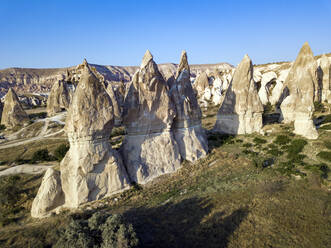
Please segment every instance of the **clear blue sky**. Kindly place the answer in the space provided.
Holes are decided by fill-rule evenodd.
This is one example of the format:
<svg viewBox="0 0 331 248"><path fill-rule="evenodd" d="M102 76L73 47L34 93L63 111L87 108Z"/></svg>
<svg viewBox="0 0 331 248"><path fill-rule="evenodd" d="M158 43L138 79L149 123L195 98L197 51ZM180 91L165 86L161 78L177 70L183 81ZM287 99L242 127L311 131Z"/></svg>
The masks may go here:
<svg viewBox="0 0 331 248"><path fill-rule="evenodd" d="M90 63L109 65L139 65L146 48L150 49L157 63L173 62L178 63L181 50L185 49L188 53L190 64L227 62L237 65L245 53L249 54L255 64L275 61L294 60L303 42L308 41L315 55L331 51L331 0L282 0L274 1L268 0L260 1L248 0L244 1L172 0L136 0L100 1L46 0L1 0L0 7L0 68L15 67L34 67L38 68L71 66L81 63L85 56Z"/></svg>

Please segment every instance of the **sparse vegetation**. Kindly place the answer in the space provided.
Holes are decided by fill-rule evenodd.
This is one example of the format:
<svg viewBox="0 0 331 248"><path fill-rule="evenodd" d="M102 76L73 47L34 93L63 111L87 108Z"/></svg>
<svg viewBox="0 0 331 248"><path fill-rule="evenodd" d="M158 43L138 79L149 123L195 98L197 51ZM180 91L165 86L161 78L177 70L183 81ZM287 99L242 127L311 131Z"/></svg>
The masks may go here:
<svg viewBox="0 0 331 248"><path fill-rule="evenodd" d="M38 119L43 119L47 117L47 113L45 112L41 112L37 113L33 113L29 114L29 118L33 120Z"/></svg>
<svg viewBox="0 0 331 248"><path fill-rule="evenodd" d="M326 161L331 162L331 152L329 151L322 151L318 153L317 156L322 159Z"/></svg>
<svg viewBox="0 0 331 248"><path fill-rule="evenodd" d="M52 161L56 159L51 155L50 155L48 150L46 149L40 149L42 150L38 150L35 152L34 153L31 160L31 163L35 163L39 161Z"/></svg>
<svg viewBox="0 0 331 248"><path fill-rule="evenodd" d="M88 220L80 219L72 219L66 228L62 232L58 241L54 247L57 248L68 248L75 247L80 248L91 247L98 248L96 247L105 248L109 247L120 248L126 248L137 247L138 241L136 234L131 224L125 224L121 215L112 215L96 212Z"/></svg>
<svg viewBox="0 0 331 248"><path fill-rule="evenodd" d="M55 149L54 154L55 158L59 161L61 161L63 159L70 147L69 144L62 144L60 145Z"/></svg>

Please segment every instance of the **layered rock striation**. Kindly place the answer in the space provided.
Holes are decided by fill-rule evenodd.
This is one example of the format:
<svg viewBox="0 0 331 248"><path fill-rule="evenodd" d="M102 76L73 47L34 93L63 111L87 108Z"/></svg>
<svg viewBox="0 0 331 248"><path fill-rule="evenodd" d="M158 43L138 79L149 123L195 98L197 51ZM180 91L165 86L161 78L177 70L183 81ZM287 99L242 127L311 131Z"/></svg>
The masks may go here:
<svg viewBox="0 0 331 248"><path fill-rule="evenodd" d="M163 78L149 51L147 51L144 56L140 68L134 75L125 97L123 111L123 123L127 132L121 148L124 162L131 180L137 183L143 184L163 174L173 172L180 168L180 164L181 160L178 146L171 129L176 113L175 107L169 96L169 90L167 84Z"/></svg>
<svg viewBox="0 0 331 248"><path fill-rule="evenodd" d="M181 157L186 160L192 162L206 155L208 151L207 139L201 125L201 111L190 81L190 70L187 59L187 55L185 51L183 51L174 82L170 91L171 98L175 105L177 113L173 123L173 130L175 139L178 144Z"/></svg>

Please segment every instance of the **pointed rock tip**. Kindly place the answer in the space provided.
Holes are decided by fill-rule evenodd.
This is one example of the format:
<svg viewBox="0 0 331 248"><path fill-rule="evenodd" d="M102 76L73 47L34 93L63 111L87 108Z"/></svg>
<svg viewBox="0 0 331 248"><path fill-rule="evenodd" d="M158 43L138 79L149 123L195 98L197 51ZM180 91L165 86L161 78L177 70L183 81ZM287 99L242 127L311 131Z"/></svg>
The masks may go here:
<svg viewBox="0 0 331 248"><path fill-rule="evenodd" d="M153 57L149 50L147 49L142 60L141 67L141 68L145 67L148 63L149 61L153 60Z"/></svg>
<svg viewBox="0 0 331 248"><path fill-rule="evenodd" d="M304 53L305 54L312 54L313 56L313 53L310 46L308 42L306 41L303 45L299 53L300 54Z"/></svg>

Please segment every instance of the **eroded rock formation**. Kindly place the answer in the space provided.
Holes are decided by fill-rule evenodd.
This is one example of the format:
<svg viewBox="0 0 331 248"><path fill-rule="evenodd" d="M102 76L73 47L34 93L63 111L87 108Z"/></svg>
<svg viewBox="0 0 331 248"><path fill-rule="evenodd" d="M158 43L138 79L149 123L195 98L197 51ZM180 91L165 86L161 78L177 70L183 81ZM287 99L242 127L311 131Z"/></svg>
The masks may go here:
<svg viewBox="0 0 331 248"><path fill-rule="evenodd" d="M109 142L109 138L114 122L113 109L112 102L103 84L90 69L89 65L86 64L80 81L75 92L73 100L68 112L65 129L67 133L70 144L70 149L61 163L61 175L62 187L66 198L65 206L70 207L76 207L81 204L90 201L96 200L128 188L129 182L125 168L118 153L112 149Z"/></svg>
<svg viewBox="0 0 331 248"><path fill-rule="evenodd" d="M12 128L18 125L22 125L25 122L29 120L29 118L27 114L23 109L15 92L12 88L10 88L4 99L4 105L2 113L1 124L2 124L9 128Z"/></svg>
<svg viewBox="0 0 331 248"><path fill-rule="evenodd" d="M109 142L109 138L113 125L114 119L112 102L103 84L92 71L86 62L81 78L74 95L72 103L68 111L65 128L70 144L70 148L60 165L61 180L56 179L52 180L52 184L42 184L37 196L37 199L31 211L35 217L44 217L48 212L56 210L48 207L46 211L44 206L58 206L53 202L46 203L50 198L43 187L50 185L57 188L60 184L63 192L63 207L76 208L81 204L102 198L121 191L129 187L129 180L126 170L118 153L112 149ZM36 213L44 213L40 216Z"/></svg>
<svg viewBox="0 0 331 248"><path fill-rule="evenodd" d="M214 129L219 132L233 134L247 134L255 132L260 132L262 128L262 117L263 107L258 95L255 83L253 79L253 66L249 57L246 54L245 56L235 71L232 81L226 93L225 98L217 114L217 120Z"/></svg>
<svg viewBox="0 0 331 248"><path fill-rule="evenodd" d="M183 51L176 75L175 82L170 90L171 98L175 104L177 113L173 125L174 137L178 144L180 153L182 158L192 162L206 155L208 150L207 138L206 137L204 131L201 126L201 111L190 81L190 69L188 64L186 52Z"/></svg>
<svg viewBox="0 0 331 248"><path fill-rule="evenodd" d="M288 123L294 121L294 132L309 139L315 139L319 136L313 123L312 117L314 109L314 100L316 92L316 66L313 54L308 43L306 42L301 49L290 71L284 84L288 91L289 95L285 98L280 107L282 114L283 122Z"/></svg>
<svg viewBox="0 0 331 248"><path fill-rule="evenodd" d="M68 109L71 101L72 99L72 93L69 88L67 83L62 77L62 79L58 81L53 85L47 101L47 112L48 116L51 116L57 113Z"/></svg>
<svg viewBox="0 0 331 248"><path fill-rule="evenodd" d="M173 136L171 129L176 113L175 107L169 96L168 87L152 57L148 50L144 56L140 68L134 75L132 81L129 86L125 99L123 111L123 124L125 125L127 133L124 140L121 148L121 152L131 180L143 184L163 174L176 171L180 166L180 156L178 146Z"/></svg>
<svg viewBox="0 0 331 248"><path fill-rule="evenodd" d="M322 76L322 101L325 102L331 103L331 65L329 60L327 56L324 54L321 59L320 62L320 66L322 70L323 75Z"/></svg>

